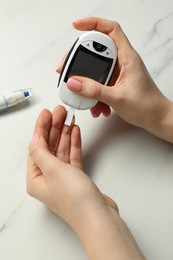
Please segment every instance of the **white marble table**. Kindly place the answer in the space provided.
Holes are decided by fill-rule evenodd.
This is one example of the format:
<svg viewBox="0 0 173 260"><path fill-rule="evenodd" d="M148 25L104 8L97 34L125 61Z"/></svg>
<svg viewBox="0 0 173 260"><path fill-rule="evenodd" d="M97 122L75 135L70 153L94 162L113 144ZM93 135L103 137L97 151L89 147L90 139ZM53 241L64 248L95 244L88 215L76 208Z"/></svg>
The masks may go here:
<svg viewBox="0 0 173 260"><path fill-rule="evenodd" d="M40 203L27 195L25 184L27 147L31 137L35 121L41 109L46 108L53 109L59 102L56 85L59 76L55 73L56 66L79 33L73 29L71 24L73 20L88 16L97 16L119 21L134 47L138 50L159 87L168 98L173 99L173 0L167 0L113 0L109 1L101 0L88 0L86 4L82 1L77 0L69 1L15 0L0 0L0 93L5 93L22 87L33 87L36 96L28 102L0 115L0 256L0 260L46 260L87 259L86 253L77 237L68 226ZM126 124L114 114L107 120L102 117L93 120L89 111L76 113L77 123L81 126L86 170L92 177L102 191L116 200L119 206L121 214L127 223L147 259L152 260L173 260L173 146L139 129Z"/></svg>

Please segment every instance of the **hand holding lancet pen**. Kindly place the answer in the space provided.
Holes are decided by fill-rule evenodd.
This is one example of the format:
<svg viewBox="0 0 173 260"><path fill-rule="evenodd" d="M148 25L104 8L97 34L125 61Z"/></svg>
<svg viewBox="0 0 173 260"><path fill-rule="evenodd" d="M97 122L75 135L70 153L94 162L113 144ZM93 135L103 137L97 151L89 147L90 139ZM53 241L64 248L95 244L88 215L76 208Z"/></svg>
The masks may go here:
<svg viewBox="0 0 173 260"><path fill-rule="evenodd" d="M14 91L7 95L0 95L0 112L3 111L7 110L8 108L16 105L26 100L33 95L33 91L30 87L29 89L23 89Z"/></svg>

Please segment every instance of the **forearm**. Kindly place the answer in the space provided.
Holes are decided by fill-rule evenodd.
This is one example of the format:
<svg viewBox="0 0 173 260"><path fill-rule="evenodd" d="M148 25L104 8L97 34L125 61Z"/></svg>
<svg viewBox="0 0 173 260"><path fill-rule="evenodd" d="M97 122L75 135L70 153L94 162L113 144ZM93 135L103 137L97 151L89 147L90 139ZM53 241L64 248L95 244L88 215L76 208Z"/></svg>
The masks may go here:
<svg viewBox="0 0 173 260"><path fill-rule="evenodd" d="M75 229L76 232L79 236L85 247L88 254L90 260L113 260L117 259L126 260L134 260L136 259L140 260L145 259L132 236L127 226L116 211L117 210L104 208L97 211L86 214Z"/></svg>

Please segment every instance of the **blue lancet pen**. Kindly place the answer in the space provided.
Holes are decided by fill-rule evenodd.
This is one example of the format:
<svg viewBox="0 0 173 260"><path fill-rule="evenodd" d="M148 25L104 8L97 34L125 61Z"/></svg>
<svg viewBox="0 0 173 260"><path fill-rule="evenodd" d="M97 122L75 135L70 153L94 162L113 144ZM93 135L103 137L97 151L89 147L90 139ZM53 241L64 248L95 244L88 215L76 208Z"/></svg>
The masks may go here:
<svg viewBox="0 0 173 260"><path fill-rule="evenodd" d="M28 89L22 89L14 91L7 95L0 95L0 112L7 110L8 108L16 105L26 100L32 96L34 95L32 94L34 94L32 89L30 88Z"/></svg>

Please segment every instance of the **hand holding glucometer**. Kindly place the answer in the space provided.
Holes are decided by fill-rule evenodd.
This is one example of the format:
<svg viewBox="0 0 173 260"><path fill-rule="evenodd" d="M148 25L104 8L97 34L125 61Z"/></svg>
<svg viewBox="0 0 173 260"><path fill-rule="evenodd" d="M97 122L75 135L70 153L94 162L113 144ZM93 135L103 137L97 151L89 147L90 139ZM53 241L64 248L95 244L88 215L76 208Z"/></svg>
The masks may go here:
<svg viewBox="0 0 173 260"><path fill-rule="evenodd" d="M82 110L88 109L96 105L96 103L99 101L79 96L78 94L74 93L68 89L66 85L69 78L75 75L87 77L95 80L101 83L106 85L109 81L113 71L116 61L117 56L117 52L116 47L114 41L110 37L105 34L96 31L92 31L82 34L76 41L72 47L66 59L62 68L58 83L59 91L59 97L65 104L69 106L69 111L66 119L65 124L70 125L74 114L75 113L75 109Z"/></svg>

